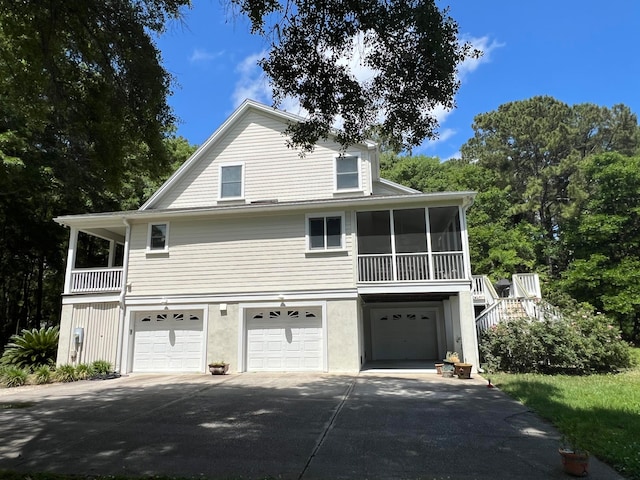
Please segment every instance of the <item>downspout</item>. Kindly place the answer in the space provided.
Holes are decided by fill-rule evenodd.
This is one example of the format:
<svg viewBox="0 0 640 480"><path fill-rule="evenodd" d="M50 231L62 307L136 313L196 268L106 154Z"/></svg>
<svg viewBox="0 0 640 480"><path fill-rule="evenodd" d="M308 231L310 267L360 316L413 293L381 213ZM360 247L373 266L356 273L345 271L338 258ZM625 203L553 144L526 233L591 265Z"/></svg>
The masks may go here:
<svg viewBox="0 0 640 480"><path fill-rule="evenodd" d="M126 310L126 299L128 271L130 243L130 235L131 227L129 221L124 217L121 218L126 227L123 260L122 283L118 302L120 310L119 326L118 327L116 359L115 371L121 373L123 344L124 340L124 329Z"/></svg>

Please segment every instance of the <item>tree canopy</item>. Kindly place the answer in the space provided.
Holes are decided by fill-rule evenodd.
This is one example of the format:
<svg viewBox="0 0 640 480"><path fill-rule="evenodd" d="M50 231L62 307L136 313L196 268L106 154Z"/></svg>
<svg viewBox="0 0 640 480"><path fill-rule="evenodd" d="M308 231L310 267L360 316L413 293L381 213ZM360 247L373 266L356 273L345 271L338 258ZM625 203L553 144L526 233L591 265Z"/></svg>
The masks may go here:
<svg viewBox="0 0 640 480"><path fill-rule="evenodd" d="M0 0L0 340L3 346L8 336L23 328L40 327L43 322L57 323L67 234L51 220L56 215L120 209L145 181L156 182L167 173L173 157L166 144L175 120L166 101L170 91L171 77L164 69L152 35L163 30L166 21L179 15L179 7L189 4L188 0L86 0L16 1Z"/></svg>
<svg viewBox="0 0 640 480"><path fill-rule="evenodd" d="M470 189L478 191L476 199L468 214L469 240L474 273L491 275L494 280L519 272L538 272L546 281L546 294L564 302L563 295L569 295L616 319L627 339L640 340L640 162L640 129L636 115L625 105L616 105L610 108L587 104L570 106L550 97L535 97L502 105L497 110L475 116L474 135L461 149L463 158L441 162L437 159L417 156L400 157L390 153L382 154L383 176L424 191Z"/></svg>
<svg viewBox="0 0 640 480"><path fill-rule="evenodd" d="M457 64L469 56L481 53L459 40L457 23L432 0L232 0L233 4L251 20L252 31L268 37L271 43L268 55L260 62L270 81L276 106L289 96L297 99L309 115L307 121L290 127L291 144L310 151L318 139L327 137L338 121L337 138L344 146L364 140L373 125L398 148L410 149L436 134L437 120L432 112L436 106L452 109L459 84L456 75ZM363 78L358 78L356 70L365 72Z"/></svg>

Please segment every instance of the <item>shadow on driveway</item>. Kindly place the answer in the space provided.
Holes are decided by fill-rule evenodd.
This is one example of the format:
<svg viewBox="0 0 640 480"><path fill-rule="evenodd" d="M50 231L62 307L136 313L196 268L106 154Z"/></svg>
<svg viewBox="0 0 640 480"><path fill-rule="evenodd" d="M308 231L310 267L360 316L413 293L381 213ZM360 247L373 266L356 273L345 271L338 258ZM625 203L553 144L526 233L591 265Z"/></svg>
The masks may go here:
<svg viewBox="0 0 640 480"><path fill-rule="evenodd" d="M0 408L0 468L17 471L117 475L148 475L203 476L207 478L281 478L285 479L372 478L407 479L411 478L474 479L517 478L527 479L564 478L557 450L559 438L555 430L496 389L487 389L484 380L444 379L433 374L362 374L356 376L311 374L247 374L224 376L192 375L171 376L135 375L114 380L0 390L0 405L25 408ZM589 478L620 478L612 470L596 461Z"/></svg>

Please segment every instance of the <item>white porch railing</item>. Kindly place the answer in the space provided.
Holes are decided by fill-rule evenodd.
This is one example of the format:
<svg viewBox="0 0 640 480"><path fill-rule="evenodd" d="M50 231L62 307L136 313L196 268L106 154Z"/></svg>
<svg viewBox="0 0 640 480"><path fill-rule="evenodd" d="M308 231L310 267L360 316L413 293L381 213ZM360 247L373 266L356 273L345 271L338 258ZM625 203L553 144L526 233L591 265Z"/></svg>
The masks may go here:
<svg viewBox="0 0 640 480"><path fill-rule="evenodd" d="M365 282L423 281L430 280L459 279L465 279L464 260L462 252L451 252L447 253L431 253L432 268L430 266L429 253L362 255L358 255L358 282Z"/></svg>
<svg viewBox="0 0 640 480"><path fill-rule="evenodd" d="M119 291L122 287L122 267L114 267L112 268L99 268L79 269L71 271L71 278L70 293L108 292L112 292Z"/></svg>
<svg viewBox="0 0 640 480"><path fill-rule="evenodd" d="M537 298L541 298L541 292L538 274L532 273L519 273L512 276L513 289L512 296L517 297Z"/></svg>
<svg viewBox="0 0 640 480"><path fill-rule="evenodd" d="M491 282L486 275L472 275L473 283L473 290L472 292L474 303L489 306L494 304L498 300L499 296Z"/></svg>
<svg viewBox="0 0 640 480"><path fill-rule="evenodd" d="M509 298L502 298L496 303L487 308L476 320L476 326L478 334L496 325L501 322L520 317L531 317L535 310L535 306L533 301L525 299Z"/></svg>

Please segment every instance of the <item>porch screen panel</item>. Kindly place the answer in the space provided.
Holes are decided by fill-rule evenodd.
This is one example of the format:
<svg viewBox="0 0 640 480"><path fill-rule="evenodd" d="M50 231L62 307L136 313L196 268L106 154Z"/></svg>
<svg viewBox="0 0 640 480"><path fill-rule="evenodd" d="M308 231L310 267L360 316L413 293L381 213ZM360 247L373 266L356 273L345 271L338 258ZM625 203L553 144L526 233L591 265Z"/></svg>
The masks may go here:
<svg viewBox="0 0 640 480"><path fill-rule="evenodd" d="M357 212L357 220L358 254L391 254L391 242L390 211L370 211L368 212Z"/></svg>
<svg viewBox="0 0 640 480"><path fill-rule="evenodd" d="M424 208L393 210L393 219L396 257L395 259L397 279L401 281L420 281L429 279L429 264L427 250L427 228Z"/></svg>
<svg viewBox="0 0 640 480"><path fill-rule="evenodd" d="M437 207L429 208L429 214L431 234L432 252L458 252L462 251L462 241L459 211L458 207Z"/></svg>
<svg viewBox="0 0 640 480"><path fill-rule="evenodd" d="M390 215L389 211L357 212L358 259L358 281L369 282L391 281L394 277L393 272Z"/></svg>
<svg viewBox="0 0 640 480"><path fill-rule="evenodd" d="M394 226L396 253L408 253L427 252L427 242L426 229L425 210L421 208L413 209L394 210L393 214L394 218Z"/></svg>

